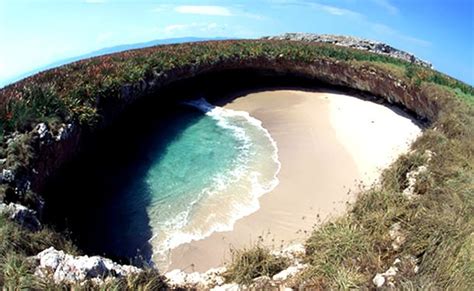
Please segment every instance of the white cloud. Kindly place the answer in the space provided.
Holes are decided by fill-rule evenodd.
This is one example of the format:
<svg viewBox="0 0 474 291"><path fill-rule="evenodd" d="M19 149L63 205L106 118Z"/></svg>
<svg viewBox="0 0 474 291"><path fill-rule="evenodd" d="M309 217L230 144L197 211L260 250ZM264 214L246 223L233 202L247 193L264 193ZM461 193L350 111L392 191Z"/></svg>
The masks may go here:
<svg viewBox="0 0 474 291"><path fill-rule="evenodd" d="M341 8L333 6L319 4L313 3L312 6L328 13L333 15L340 16L347 16L351 15L354 16L359 14L359 13L346 9Z"/></svg>
<svg viewBox="0 0 474 291"><path fill-rule="evenodd" d="M398 8L391 3L390 2L389 0L372 0L373 2L386 10L391 14L394 15L398 14L399 10Z"/></svg>
<svg viewBox="0 0 474 291"><path fill-rule="evenodd" d="M320 11L336 16L346 16L360 18L365 16L355 11L349 9L341 8L336 6L323 4L314 1L300 0L266 0L272 5L280 5L287 6L287 5L307 7L308 8Z"/></svg>
<svg viewBox="0 0 474 291"><path fill-rule="evenodd" d="M265 16L244 11L238 7L240 5L235 5L231 7L220 6L198 5L187 5L175 6L167 4L161 4L152 9L151 11L161 13L166 11L173 10L178 13L185 14L209 15L212 16L224 16L243 17L251 19L260 20L268 19Z"/></svg>
<svg viewBox="0 0 474 291"><path fill-rule="evenodd" d="M179 13L188 14L210 15L217 16L232 16L231 10L229 8L222 6L217 6L197 5L181 5L183 6L179 6L175 7L175 11Z"/></svg>

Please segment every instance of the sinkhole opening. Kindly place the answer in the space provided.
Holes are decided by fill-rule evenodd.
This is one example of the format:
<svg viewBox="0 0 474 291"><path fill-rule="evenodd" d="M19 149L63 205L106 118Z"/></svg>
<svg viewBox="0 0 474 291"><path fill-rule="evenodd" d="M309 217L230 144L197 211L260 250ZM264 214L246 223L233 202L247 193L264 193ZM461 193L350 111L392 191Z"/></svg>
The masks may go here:
<svg viewBox="0 0 474 291"><path fill-rule="evenodd" d="M45 199L44 220L59 230L69 232L70 236L83 251L90 255L104 255L124 263L143 264L151 261L166 264L170 249L182 243L204 237L215 231L230 230L237 219L258 209L258 197L276 187L279 168L275 142L258 121L245 113L224 109L219 106L249 92L273 89L289 88L301 90L317 90L342 89L299 76L281 75L266 71L236 70L207 74L191 79L175 82L132 105L107 127L91 135L83 142L80 154L64 165L46 184L41 194Z"/></svg>

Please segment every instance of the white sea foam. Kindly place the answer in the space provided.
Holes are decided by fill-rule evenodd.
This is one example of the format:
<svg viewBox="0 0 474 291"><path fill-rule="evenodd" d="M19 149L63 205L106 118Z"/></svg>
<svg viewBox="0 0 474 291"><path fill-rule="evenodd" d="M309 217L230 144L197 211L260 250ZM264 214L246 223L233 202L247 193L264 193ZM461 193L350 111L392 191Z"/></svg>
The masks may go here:
<svg viewBox="0 0 474 291"><path fill-rule="evenodd" d="M218 126L229 131L240 141L239 154L235 167L224 173L219 173L214 176L212 186L202 190L198 196L190 203L186 210L179 213L159 226L165 229L161 234L162 238L157 232L150 240L154 249L153 260L160 266L166 268L169 263L169 251L182 244L207 237L215 232L232 231L236 221L255 212L260 208L259 197L273 190L279 183L277 176L281 167L278 157L278 150L277 145L268 131L262 125L261 121L253 117L247 112L227 109L209 104L204 98L190 101L185 103L196 108L217 121ZM242 197L243 201L222 201L226 203L234 203L226 215L225 220L219 219L217 214L209 213L205 221L215 220L204 229L183 230L187 225L192 224L192 213L196 206L205 207L206 200L219 199L219 193L232 192L232 187L239 187L239 182L243 180L249 184L250 189L246 189L248 196ZM255 154L251 151L254 141L246 126L250 126L258 130L271 146L271 159L275 166L273 174L267 181L262 181L262 173L253 169L251 164ZM244 126L238 126L239 121L245 122Z"/></svg>

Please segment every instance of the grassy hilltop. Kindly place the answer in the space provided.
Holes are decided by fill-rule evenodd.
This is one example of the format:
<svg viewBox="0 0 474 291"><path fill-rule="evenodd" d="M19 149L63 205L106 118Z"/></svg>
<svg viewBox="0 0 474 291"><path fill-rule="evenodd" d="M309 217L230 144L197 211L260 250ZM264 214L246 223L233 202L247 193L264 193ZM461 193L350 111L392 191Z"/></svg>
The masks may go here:
<svg viewBox="0 0 474 291"><path fill-rule="evenodd" d="M8 86L0 90L0 167L15 174L15 179L4 179L0 185L0 200L16 202L33 207L39 196L34 191L49 174L36 176L31 174L33 167L57 169L41 154L47 146L38 144L34 128L42 122L55 134L66 124L73 124L82 131L92 131L113 121L107 113L111 104L121 104L125 107L139 98L152 96L156 89L183 78L191 78L202 73L220 69L257 68L274 69L277 73L301 74L327 83L369 92L382 99L400 104L428 122L428 127L412 147L412 151L402 156L383 173L381 185L362 193L347 215L314 230L306 242L306 262L311 266L294 280L293 285L311 288L371 288L374 275L388 269L397 258L401 260L394 283L397 288L473 289L474 282L474 88L436 71L393 58L327 44L260 40L238 40L160 46L123 52L84 60L43 72ZM53 288L50 282L41 282L32 275L32 263L27 258L50 246L73 252L79 252L66 237L46 227L37 232L32 232L4 217L0 217L0 284L10 288ZM259 247L236 253L227 278L245 284L257 276L276 273L281 262L274 260L269 252ZM140 287L152 289L162 285L157 271L150 270L138 276L109 282L110 288L135 289ZM399 246L393 248L394 238L389 233L398 224ZM407 175L421 168L425 166L412 185ZM402 194L411 184L413 199ZM31 178L32 188L19 187Z"/></svg>

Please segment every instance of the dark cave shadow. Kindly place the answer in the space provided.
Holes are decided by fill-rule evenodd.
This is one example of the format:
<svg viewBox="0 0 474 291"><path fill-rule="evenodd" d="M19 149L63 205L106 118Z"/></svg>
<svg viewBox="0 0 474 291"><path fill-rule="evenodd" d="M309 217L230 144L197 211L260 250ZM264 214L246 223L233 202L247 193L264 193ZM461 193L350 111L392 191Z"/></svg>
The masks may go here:
<svg viewBox="0 0 474 291"><path fill-rule="evenodd" d="M144 262L149 262L152 254L152 247L149 242L152 233L146 208L151 203L151 194L146 182L146 174L152 164L165 153L167 145L180 135L183 130L203 117L203 113L189 106L180 105L182 100L205 97L213 105L224 105L239 97L260 91L288 89L316 92L327 92L344 93L348 95L386 105L398 114L409 118L421 127L424 121L402 107L390 104L368 93L337 86L332 86L317 80L293 75L284 75L271 72L248 70L231 70L204 74L193 78L172 83L130 107L114 124L94 135L81 151L80 155L62 167L56 176L49 180L42 194L46 201L44 213L45 221L60 230L68 230L71 237L83 251L89 255L105 255L120 262L140 265Z"/></svg>
<svg viewBox="0 0 474 291"><path fill-rule="evenodd" d="M375 96L369 92L363 91L342 86L332 85L319 80L293 74L277 74L270 72L265 72L250 70L233 70L214 73L210 73L196 78L194 82L199 84L199 92L215 105L219 106L223 106L231 102L236 99L252 93L281 90L295 90L309 92L323 92L339 94L345 94L351 97L380 104L386 107L396 114L403 117L410 119L414 124L422 129L428 127L429 123L427 119L417 115L416 113L399 104L390 103L382 97Z"/></svg>
<svg viewBox="0 0 474 291"><path fill-rule="evenodd" d="M57 175L47 183L42 195L45 199L44 220L60 230L67 230L75 243L87 254L105 255L121 262L142 265L151 261L152 247L149 242L152 234L146 209L150 204L152 195L146 181L146 174L152 164L161 159L168 144L180 136L181 132L190 124L197 122L204 114L188 106L173 104L155 104L143 105L120 118L112 127L97 134L92 142L86 145L82 153L59 170Z"/></svg>

